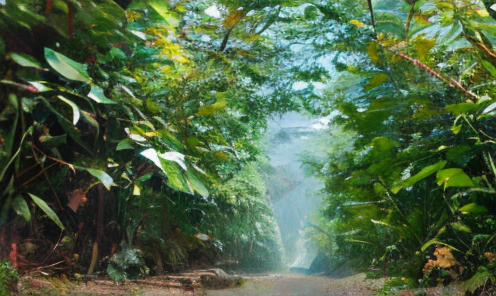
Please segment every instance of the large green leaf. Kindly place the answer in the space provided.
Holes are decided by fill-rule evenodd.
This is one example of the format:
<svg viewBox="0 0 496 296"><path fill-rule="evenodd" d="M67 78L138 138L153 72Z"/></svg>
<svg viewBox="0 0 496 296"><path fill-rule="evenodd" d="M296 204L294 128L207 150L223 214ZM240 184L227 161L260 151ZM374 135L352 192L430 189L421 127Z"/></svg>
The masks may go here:
<svg viewBox="0 0 496 296"><path fill-rule="evenodd" d="M59 218L56 214L47 204L47 203L38 197L32 194L28 193L31 198L33 201L42 211L46 213L48 217L58 225L63 231L65 228Z"/></svg>
<svg viewBox="0 0 496 296"><path fill-rule="evenodd" d="M186 172L187 168L185 161L185 155L175 151L171 151L169 152L163 153L159 155L162 158L166 160L175 162L182 168L183 168Z"/></svg>
<svg viewBox="0 0 496 296"><path fill-rule="evenodd" d="M440 187L444 183L444 188L453 187L471 187L476 186L470 178L470 177L465 174L462 169L456 168L450 168L452 169L447 169L437 172L437 183Z"/></svg>
<svg viewBox="0 0 496 296"><path fill-rule="evenodd" d="M481 214L487 212L487 208L476 204L477 203L471 203L459 208L459 211L463 214L472 214L476 215Z"/></svg>
<svg viewBox="0 0 496 296"><path fill-rule="evenodd" d="M435 173L444 168L444 166L448 163L445 161L441 161L437 163L424 168L418 173L400 182L400 184L392 189L392 192L395 193L399 192L399 190L412 186L416 183L425 178Z"/></svg>
<svg viewBox="0 0 496 296"><path fill-rule="evenodd" d="M179 24L179 20L174 17L169 10L168 7L167 1L153 0L149 0L148 3L169 25L170 26L176 28Z"/></svg>
<svg viewBox="0 0 496 296"><path fill-rule="evenodd" d="M9 55L10 59L11 59L18 64L24 67L30 67L38 69L41 69L41 66L39 62L33 57L25 54L17 53L10 53Z"/></svg>
<svg viewBox="0 0 496 296"><path fill-rule="evenodd" d="M88 172L99 180L100 180L103 185L108 189L106 190L110 190L110 188L114 183L113 178L105 172L97 169L91 168L87 168L78 166L74 166L75 168L80 170L84 170Z"/></svg>
<svg viewBox="0 0 496 296"><path fill-rule="evenodd" d="M158 154L156 150L152 148L149 148L149 149L142 151L140 154L150 160L158 167L163 171L164 171L164 169L158 156Z"/></svg>
<svg viewBox="0 0 496 296"><path fill-rule="evenodd" d="M209 192L208 190L203 183L198 178L193 172L192 170L188 170L186 173L188 182L195 192L199 193L201 196L205 197L205 198L209 196Z"/></svg>
<svg viewBox="0 0 496 296"><path fill-rule="evenodd" d="M85 65L76 62L63 55L48 48L45 48L45 57L50 66L61 75L68 79L87 83L91 83L91 79L87 72Z"/></svg>

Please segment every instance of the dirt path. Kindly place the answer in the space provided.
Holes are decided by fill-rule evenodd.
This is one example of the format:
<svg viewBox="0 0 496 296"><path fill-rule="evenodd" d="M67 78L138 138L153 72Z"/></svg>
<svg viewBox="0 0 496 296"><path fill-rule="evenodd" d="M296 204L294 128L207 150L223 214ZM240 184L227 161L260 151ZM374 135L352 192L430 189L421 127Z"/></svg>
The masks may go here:
<svg viewBox="0 0 496 296"><path fill-rule="evenodd" d="M123 285L89 283L73 290L67 295L74 296L100 296L109 295L122 296L126 295L141 296L373 296L373 289L378 289L381 285L380 281L365 280L365 274L359 274L341 278L335 278L320 276L308 276L300 274L277 274L275 275L253 276L248 276L244 285L238 288L215 290L205 290L201 289L185 291L180 289L159 287L152 285L139 285L131 284Z"/></svg>
<svg viewBox="0 0 496 296"><path fill-rule="evenodd" d="M288 273L290 274L252 275L242 277L247 280L242 287L218 290L195 288L181 285L175 286L168 285L162 280L145 279L141 281L121 283L108 280L96 280L78 284L69 282L55 281L50 282L32 279L24 286L32 288L27 290L23 289L26 293L22 293L18 295L38 295L95 296L125 296L129 295L136 296L372 296L374 289L378 289L382 286L380 280L366 280L364 274L359 274L337 278L318 276L308 276L300 274Z"/></svg>
<svg viewBox="0 0 496 296"><path fill-rule="evenodd" d="M209 296L367 296L372 295L372 287L378 283L366 280L364 274L360 274L343 278L334 278L314 276L308 276L296 274L286 274L284 275L277 275L249 278L245 284L240 288L224 290L210 290L205 293Z"/></svg>

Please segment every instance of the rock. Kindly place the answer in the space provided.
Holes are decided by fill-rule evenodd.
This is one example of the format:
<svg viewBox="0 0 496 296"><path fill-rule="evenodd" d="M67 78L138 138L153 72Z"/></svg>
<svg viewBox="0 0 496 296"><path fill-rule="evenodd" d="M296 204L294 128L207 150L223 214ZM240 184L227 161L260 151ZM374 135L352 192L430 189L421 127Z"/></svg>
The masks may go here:
<svg viewBox="0 0 496 296"><path fill-rule="evenodd" d="M215 289L223 289L236 287L242 285L244 281L241 277L229 275L221 269L209 269L207 270L203 270L194 272L200 276L201 282L202 287L206 288Z"/></svg>

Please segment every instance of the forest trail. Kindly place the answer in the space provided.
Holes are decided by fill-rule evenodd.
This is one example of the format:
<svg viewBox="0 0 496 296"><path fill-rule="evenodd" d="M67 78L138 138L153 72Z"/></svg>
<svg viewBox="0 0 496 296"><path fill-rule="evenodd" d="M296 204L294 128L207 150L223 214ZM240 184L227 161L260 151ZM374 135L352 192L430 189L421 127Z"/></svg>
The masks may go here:
<svg viewBox="0 0 496 296"><path fill-rule="evenodd" d="M373 295L374 289L380 289L382 285L382 281L378 280L365 280L365 274L359 274L337 278L321 276L309 276L301 274L282 274L243 276L246 280L245 284L238 288L213 290L209 289L205 290L201 289L194 291L187 291L160 287L149 285L127 285L122 287L95 284L83 285L69 293L70 296L102 296L107 295L122 296L126 295L145 296L369 296Z"/></svg>
<svg viewBox="0 0 496 296"><path fill-rule="evenodd" d="M373 286L375 285L373 281L365 280L365 274L359 274L342 278L335 278L320 276L309 276L298 274L286 274L282 275L276 275L250 278L242 287L234 289L220 290L207 290L206 296L368 296L373 294Z"/></svg>

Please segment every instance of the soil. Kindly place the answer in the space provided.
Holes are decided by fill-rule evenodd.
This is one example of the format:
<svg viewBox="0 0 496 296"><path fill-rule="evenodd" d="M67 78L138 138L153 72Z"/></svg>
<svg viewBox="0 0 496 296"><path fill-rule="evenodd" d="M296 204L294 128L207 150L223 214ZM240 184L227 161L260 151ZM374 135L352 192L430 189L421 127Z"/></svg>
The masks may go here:
<svg viewBox="0 0 496 296"><path fill-rule="evenodd" d="M289 273L291 274L277 274L255 275L242 276L246 280L241 287L225 289L203 289L191 283L173 283L151 278L142 281L122 283L106 280L92 280L85 283L59 284L55 287L52 282L31 279L29 286L36 286L38 292L46 291L41 295L98 296L108 296L112 295L119 296L129 295L134 296L252 296L373 296L373 291L382 288L383 280L366 280L364 274L349 275L341 277L311 276Z"/></svg>
<svg viewBox="0 0 496 296"><path fill-rule="evenodd" d="M365 280L365 274L359 274L342 278L335 278L320 276L308 276L297 274L286 274L284 275L276 275L250 278L242 287L233 289L223 290L208 290L205 295L212 296L307 296L366 296L373 295L373 290L381 287L380 281Z"/></svg>

